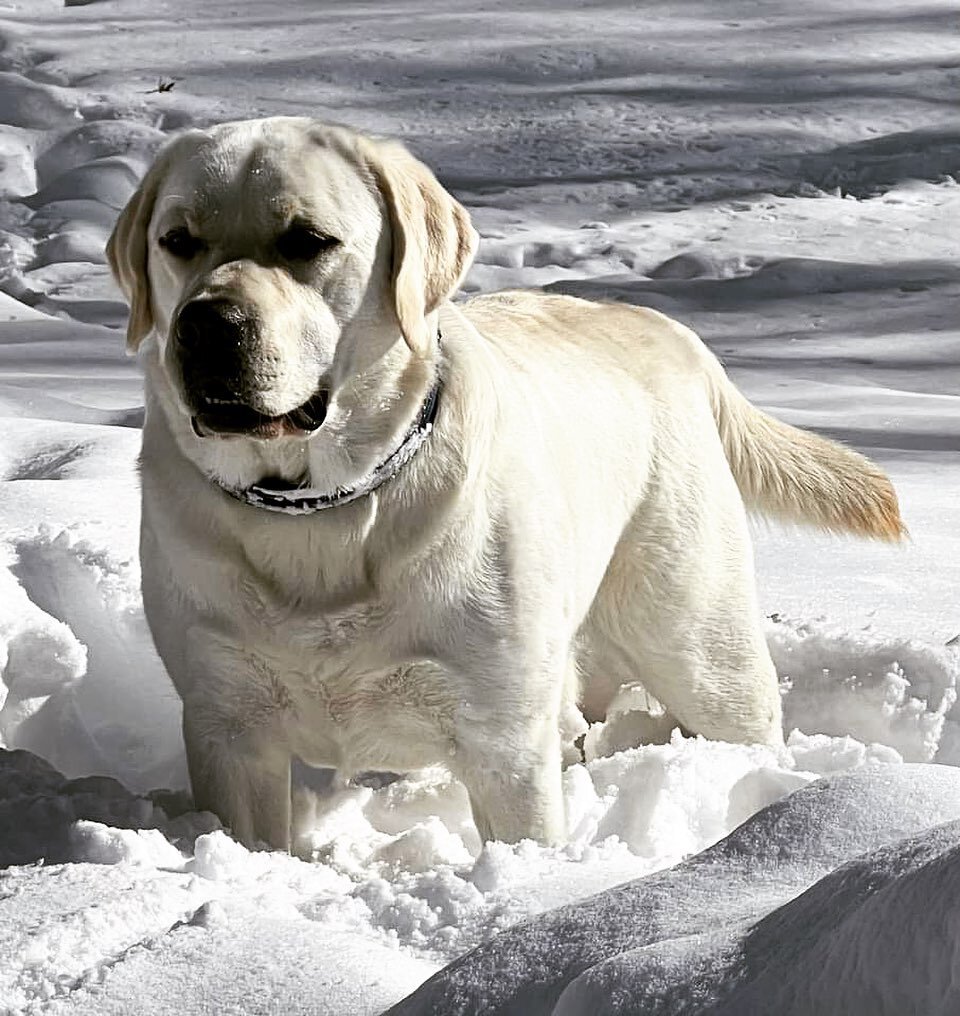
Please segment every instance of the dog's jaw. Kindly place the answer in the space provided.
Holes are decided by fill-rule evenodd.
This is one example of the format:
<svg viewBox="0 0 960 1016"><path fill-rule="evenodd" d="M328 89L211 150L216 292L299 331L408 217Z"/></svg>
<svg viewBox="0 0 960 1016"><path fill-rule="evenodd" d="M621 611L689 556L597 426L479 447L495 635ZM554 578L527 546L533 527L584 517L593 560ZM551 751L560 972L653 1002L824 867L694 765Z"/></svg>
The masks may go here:
<svg viewBox="0 0 960 1016"><path fill-rule="evenodd" d="M285 437L307 439L320 429L326 417L329 395L326 390L320 389L301 405L286 413L274 416L265 415L237 400L208 399L203 401L191 418L191 425L196 437L221 439L247 437L259 440L274 440Z"/></svg>

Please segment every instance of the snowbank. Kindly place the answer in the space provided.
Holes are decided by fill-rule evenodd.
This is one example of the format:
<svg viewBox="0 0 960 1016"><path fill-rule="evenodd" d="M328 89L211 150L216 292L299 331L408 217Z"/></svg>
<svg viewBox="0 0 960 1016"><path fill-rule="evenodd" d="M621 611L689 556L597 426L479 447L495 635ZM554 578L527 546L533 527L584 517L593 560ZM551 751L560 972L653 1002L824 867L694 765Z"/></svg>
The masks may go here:
<svg viewBox="0 0 960 1016"><path fill-rule="evenodd" d="M439 771L379 787L342 788L333 793L310 861L248 851L224 835L213 816L189 813L185 795L134 796L109 778L66 779L28 752L0 752L0 863L20 864L3 884L34 903L10 909L0 943L0 997L15 1008L46 1000L101 998L104 1012L121 1011L138 971L171 980L188 964L190 984L225 983L228 967L250 951L249 930L255 925L260 959L240 980L255 996L253 982L282 955L284 974L268 987L278 1012L378 1012L451 958L455 961L395 1011L399 1013L539 1013L626 1012L640 999L651 1013L683 1013L694 992L703 1002L767 997L762 974L780 962L775 982L786 1000L804 984L824 942L808 929L826 927L845 962L901 948L901 928L939 979L929 991L934 999L953 946L929 944L937 929L918 927L927 908L911 903L910 889L891 885L954 847L960 828L933 834L828 874L858 855L960 817L960 771L952 767L894 764L862 749L854 763L851 741L819 739L818 758L853 768L813 783L814 773L793 770L790 753L810 751L810 739L799 737L779 761L772 752L682 739L572 768L567 774L567 806L593 812L594 825L561 849L489 844L474 859L453 829L469 822L463 792ZM857 944L865 900L882 889L887 894L870 906L890 907L889 942ZM303 995L303 974L291 976L291 955L310 959L333 993ZM932 906L946 923L957 916L931 874ZM873 996L838 963L837 977L853 1000ZM765 800L773 801L714 847L696 853ZM146 1011L171 1012L169 983ZM811 1013L808 993L782 1012ZM627 880L627 884L574 904L566 902ZM79 918L95 898L99 905L95 922ZM638 879L691 852L690 860ZM122 954L122 977L105 976ZM867 982L886 968L862 966Z"/></svg>
<svg viewBox="0 0 960 1016"><path fill-rule="evenodd" d="M650 1016L783 1014L801 1016L824 1012L863 1016L953 1012L960 1003L960 991L955 982L956 934L960 914L960 772L953 768L908 765L827 777L764 809L717 845L671 869L619 887L513 927L447 967L390 1012L391 1016L450 1016L479 1013L524 1016L605 1016L642 1012Z"/></svg>

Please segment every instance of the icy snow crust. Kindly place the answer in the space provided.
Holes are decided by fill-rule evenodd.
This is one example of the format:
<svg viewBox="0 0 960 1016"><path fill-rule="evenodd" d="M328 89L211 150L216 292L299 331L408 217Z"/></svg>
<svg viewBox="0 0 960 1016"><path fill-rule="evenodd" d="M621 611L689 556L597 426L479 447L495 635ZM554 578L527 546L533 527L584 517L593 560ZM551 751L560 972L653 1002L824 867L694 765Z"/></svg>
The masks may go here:
<svg viewBox="0 0 960 1016"><path fill-rule="evenodd" d="M0 865L0 1013L223 1014L496 1013L931 1014L956 1012L960 728L957 590L960 417L956 307L960 291L960 142L948 97L958 87L953 4L938 0L724 3L435 5L342 3L328 10L288 0L200 0L190 5L114 0L72 6L44 0L0 11ZM303 860L245 851L188 802L178 703L150 644L139 593L137 452L142 411L138 365L122 355L125 308L104 267L103 241L155 149L175 129L272 112L317 115L407 139L469 206L484 237L467 291L528 286L654 305L698 328L750 398L784 418L850 442L880 460L895 478L913 540L896 549L779 530L757 531L757 564L771 650L783 681L787 746L781 751L689 739L616 752L631 726L629 713L589 732L586 761L564 774L570 839L562 849L478 844L463 789L439 769L345 786L313 773L302 775L324 794ZM160 79L180 78L173 91L149 94Z"/></svg>
<svg viewBox="0 0 960 1016"><path fill-rule="evenodd" d="M767 807L715 846L670 869L627 884L511 928L445 969L389 1013L393 1016L488 1013L534 1016L586 1014L753 1016L770 1013L949 1013L960 1004L960 987L952 982L960 908L950 894L960 886L960 774L955 768L909 765L831 776Z"/></svg>

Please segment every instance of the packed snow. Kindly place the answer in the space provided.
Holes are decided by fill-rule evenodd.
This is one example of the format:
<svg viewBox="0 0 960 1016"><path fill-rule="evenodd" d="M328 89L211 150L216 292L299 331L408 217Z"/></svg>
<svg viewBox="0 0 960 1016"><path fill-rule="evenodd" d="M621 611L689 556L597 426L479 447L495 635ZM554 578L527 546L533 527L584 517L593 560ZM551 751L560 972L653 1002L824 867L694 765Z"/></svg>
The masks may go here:
<svg viewBox="0 0 960 1016"><path fill-rule="evenodd" d="M960 1002L960 987L955 983L957 906L951 896L960 883L960 772L952 767L904 765L840 774L805 788L759 812L721 842L673 868L557 909L505 932L449 966L389 1013L393 1016L488 1013L577 1015L602 1014L763 1016L770 1013L927 1014L955 1012Z"/></svg>
<svg viewBox="0 0 960 1016"><path fill-rule="evenodd" d="M0 9L0 748L0 1013L207 1014L515 1013L894 1014L955 1012L960 868L960 668L956 492L960 489L959 138L952 99L960 82L953 4L942 0L681 3L339 4L205 0L169 2L24 0ZM273 113L314 115L405 139L470 208L484 239L465 291L530 286L655 306L697 328L750 397L777 416L849 442L881 462L896 482L912 539L897 549L770 527L756 529L757 567L770 647L783 683L786 745L781 751L673 736L667 744L633 747L631 710L656 707L633 691L585 739L586 760L564 772L569 837L563 848L479 843L463 788L442 771L369 775L350 784L304 769L299 780L316 801L316 821L293 857L247 851L189 803L177 698L151 645L140 600L137 554L140 372L122 352L126 310L104 264L103 245L115 218L163 138L188 126Z"/></svg>

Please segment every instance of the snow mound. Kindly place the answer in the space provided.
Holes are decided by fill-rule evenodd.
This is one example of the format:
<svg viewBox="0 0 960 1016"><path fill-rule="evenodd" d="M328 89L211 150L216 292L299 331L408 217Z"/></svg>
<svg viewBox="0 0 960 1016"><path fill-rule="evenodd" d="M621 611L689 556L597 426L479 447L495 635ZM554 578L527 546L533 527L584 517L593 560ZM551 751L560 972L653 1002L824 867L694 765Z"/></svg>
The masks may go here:
<svg viewBox="0 0 960 1016"><path fill-rule="evenodd" d="M0 104L5 122L15 126L30 128L52 128L64 125L79 118L76 95L69 90L46 84L32 81L17 72L0 71Z"/></svg>
<svg viewBox="0 0 960 1016"><path fill-rule="evenodd" d="M0 700L0 729L18 725L23 719L22 709L30 710L30 700L48 696L56 690L71 686L85 674L87 661L86 649L66 624L44 612L33 603L8 570L0 571L0 591L3 595L5 610L0 620ZM11 713L19 713L16 719L11 719Z"/></svg>
<svg viewBox="0 0 960 1016"><path fill-rule="evenodd" d="M469 1013L570 1016L642 1012L647 1015L779 1013L800 1016L826 1011L852 1014L953 1011L959 997L950 983L956 930L960 909L953 886L960 877L960 771L945 767L906 765L837 775L820 780L761 811L718 844L678 866L557 909L509 929L448 966L390 1012L391 1016L452 1016ZM930 998L932 1007L914 1007L916 997Z"/></svg>
<svg viewBox="0 0 960 1016"><path fill-rule="evenodd" d="M954 649L937 647L904 639L884 638L873 632L848 632L822 622L793 622L780 620L767 626L768 642L774 662L787 691L784 697L784 727L839 736L847 735L864 742L878 742L895 749L907 761L960 762L955 745L960 736L960 714L955 710L960 672L960 654Z"/></svg>
<svg viewBox="0 0 960 1016"><path fill-rule="evenodd" d="M960 986L956 983L957 933L960 928L960 822L955 821L859 857L826 876L805 893L756 924L740 943L736 966L717 990L716 1016L759 1016L772 1010L785 1014L842 1012L857 1016L897 1016L908 1011L943 1016L960 1008Z"/></svg>
<svg viewBox="0 0 960 1016"><path fill-rule="evenodd" d="M51 863L76 859L101 860L106 857L103 842L97 843L91 825L77 822L83 818L111 826L114 831L155 827L165 820L165 815L147 799L135 797L114 780L102 777L88 777L69 781L42 759L24 751L0 752L0 827L5 831L0 838L0 866L33 863L41 859ZM111 856L119 859L122 853L115 850Z"/></svg>
<svg viewBox="0 0 960 1016"><path fill-rule="evenodd" d="M6 746L30 749L73 777L94 774L115 777L134 790L185 786L185 766L179 732L180 704L152 648L140 601L138 568L135 562L91 545L74 531L41 526L35 534L16 539L9 547L10 558L0 577L9 595L0 618L0 694L7 693L0 714L0 737ZM83 457L82 450L61 453L48 463L47 474L83 469L74 461Z"/></svg>
<svg viewBox="0 0 960 1016"><path fill-rule="evenodd" d="M862 197L874 195L904 179L935 180L956 173L960 160L960 133L955 129L920 128L839 146L828 152L807 156L798 160L796 170L801 179L824 191L838 188L844 193Z"/></svg>
<svg viewBox="0 0 960 1016"><path fill-rule="evenodd" d="M100 159L132 151L145 154L152 152L162 144L166 136L160 131L150 125L126 119L110 119L84 122L65 132L61 132L36 158L36 173L42 184L46 185L72 170Z"/></svg>

